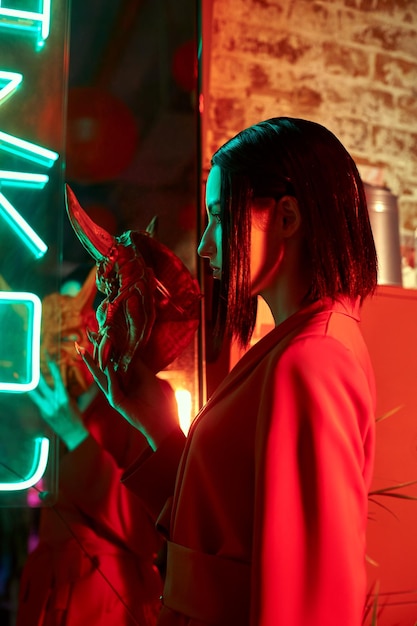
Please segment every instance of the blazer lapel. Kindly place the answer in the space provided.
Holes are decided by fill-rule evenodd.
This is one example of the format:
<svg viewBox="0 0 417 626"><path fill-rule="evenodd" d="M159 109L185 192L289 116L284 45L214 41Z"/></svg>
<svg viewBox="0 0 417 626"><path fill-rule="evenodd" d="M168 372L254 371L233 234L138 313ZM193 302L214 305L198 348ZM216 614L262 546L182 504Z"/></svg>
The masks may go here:
<svg viewBox="0 0 417 626"><path fill-rule="evenodd" d="M311 317L322 310L327 309L323 301L317 301L294 314L278 326L272 330L252 347L243 356L215 391L211 397L197 415L193 421L192 428L214 404L221 400L233 388L243 379L247 376L248 371L252 370L262 359L284 339L290 334L311 319Z"/></svg>

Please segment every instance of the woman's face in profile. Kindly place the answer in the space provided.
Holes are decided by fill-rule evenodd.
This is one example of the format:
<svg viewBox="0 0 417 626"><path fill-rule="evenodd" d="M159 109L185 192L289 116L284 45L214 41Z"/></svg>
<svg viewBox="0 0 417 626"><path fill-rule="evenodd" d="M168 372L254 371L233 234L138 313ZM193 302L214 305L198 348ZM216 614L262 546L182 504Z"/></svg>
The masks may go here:
<svg viewBox="0 0 417 626"><path fill-rule="evenodd" d="M208 221L206 228L202 236L198 249L199 256L209 259L210 266L213 271L213 277L220 280L222 271L222 228L220 210L221 174L219 166L213 166L208 176L206 188L206 209Z"/></svg>

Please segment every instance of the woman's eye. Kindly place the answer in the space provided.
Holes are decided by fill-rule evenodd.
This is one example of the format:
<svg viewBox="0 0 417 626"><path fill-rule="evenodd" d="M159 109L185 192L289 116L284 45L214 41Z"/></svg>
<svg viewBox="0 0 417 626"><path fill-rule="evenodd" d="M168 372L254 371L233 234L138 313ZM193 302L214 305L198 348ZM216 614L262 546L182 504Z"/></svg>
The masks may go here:
<svg viewBox="0 0 417 626"><path fill-rule="evenodd" d="M221 224L221 217L220 213L213 213L212 216L218 224Z"/></svg>

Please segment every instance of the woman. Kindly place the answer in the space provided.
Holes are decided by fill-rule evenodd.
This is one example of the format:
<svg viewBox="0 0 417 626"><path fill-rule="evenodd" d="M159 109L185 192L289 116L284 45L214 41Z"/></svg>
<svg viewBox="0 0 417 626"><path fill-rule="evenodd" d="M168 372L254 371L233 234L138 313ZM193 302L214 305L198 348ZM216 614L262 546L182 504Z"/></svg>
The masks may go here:
<svg viewBox="0 0 417 626"><path fill-rule="evenodd" d="M124 483L142 498L168 540L167 568L160 625L273 626L360 626L366 591L365 562L365 532L367 517L367 496L373 464L375 391L371 362L358 326L360 304L376 288L377 261L362 183L353 160L335 136L319 124L299 119L273 118L242 131L214 154L206 191L208 223L197 252L208 259L215 279L221 280L216 332L218 344L226 332L247 347L254 326L257 296L262 296L270 308L277 326L245 354L197 416L185 441L156 379L138 362L136 388L124 388L111 364L102 375L88 354L84 356L113 406L146 435L151 451L137 460L124 475Z"/></svg>
<svg viewBox="0 0 417 626"><path fill-rule="evenodd" d="M42 300L43 320L41 338L41 377L39 386L29 394L44 421L59 438L59 481L56 497L41 508L37 544L27 558L20 581L16 626L155 626L159 610L162 579L154 563L163 543L150 516L139 499L121 484L122 471L148 446L144 437L111 408L92 380L89 372L73 350L74 337L87 341L86 328L97 328L93 303L97 293L94 268L75 297L52 292ZM111 439L112 455L106 449L107 439Z"/></svg>

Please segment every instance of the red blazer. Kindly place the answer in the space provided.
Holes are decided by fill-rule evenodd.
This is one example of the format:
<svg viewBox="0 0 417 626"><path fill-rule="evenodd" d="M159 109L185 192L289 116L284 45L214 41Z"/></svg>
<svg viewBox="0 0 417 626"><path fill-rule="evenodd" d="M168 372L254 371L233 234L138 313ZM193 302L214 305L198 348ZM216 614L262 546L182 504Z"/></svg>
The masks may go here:
<svg viewBox="0 0 417 626"><path fill-rule="evenodd" d="M101 392L83 416L90 435L81 445L61 457L59 469L59 492L54 507L45 506L41 511L39 543L26 562L21 580L16 626L84 626L154 626L160 608L161 578L154 565L155 556L162 543L153 521L138 498L120 483L123 470L147 445L143 436L110 407ZM105 450L104 446L111 447L113 456Z"/></svg>
<svg viewBox="0 0 417 626"><path fill-rule="evenodd" d="M124 474L124 482L144 500L153 517L163 510L157 523L169 540L167 570L160 625L281 626L360 626L366 593L365 534L367 519L367 497L374 457L375 387L369 356L358 327L358 307L347 301L333 303L326 301L313 304L290 317L249 350L216 391L195 420L185 443L181 433L176 433L154 453L147 453Z"/></svg>

